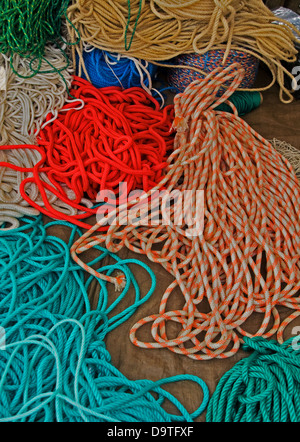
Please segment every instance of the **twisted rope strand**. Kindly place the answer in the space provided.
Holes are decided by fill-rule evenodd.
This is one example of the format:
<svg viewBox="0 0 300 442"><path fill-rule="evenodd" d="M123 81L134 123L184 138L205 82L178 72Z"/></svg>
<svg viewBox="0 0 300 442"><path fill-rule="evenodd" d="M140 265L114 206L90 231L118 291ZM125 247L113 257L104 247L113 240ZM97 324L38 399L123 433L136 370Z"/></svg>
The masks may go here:
<svg viewBox="0 0 300 442"><path fill-rule="evenodd" d="M104 280L86 276L80 267L71 261L70 248L76 236L82 234L78 228L65 222L51 222L45 226L40 215L36 218L23 217L21 226L9 232L0 232L0 323L5 331L5 345L0 340L0 422L7 422L191 422L203 412L207 405L209 396L207 385L199 377L183 374L154 381L144 379L135 381L127 378L111 364L111 357L104 343L107 334L131 317L138 307L150 298L156 285L155 275L148 266L137 260L122 260L105 249L99 247L100 255L90 263L107 276L119 271L124 275L126 283L120 293L113 297ZM177 398L162 387L166 384L191 380L196 383L202 392L203 400L194 412L189 413ZM146 271L151 284L146 293L141 292L131 267ZM68 243L47 233L49 228L68 227L69 237ZM93 282L97 283L94 295L98 296L96 306L92 309L89 298ZM167 412L164 407L168 401L178 410L174 414ZM117 314L115 308L125 300L127 305Z"/></svg>

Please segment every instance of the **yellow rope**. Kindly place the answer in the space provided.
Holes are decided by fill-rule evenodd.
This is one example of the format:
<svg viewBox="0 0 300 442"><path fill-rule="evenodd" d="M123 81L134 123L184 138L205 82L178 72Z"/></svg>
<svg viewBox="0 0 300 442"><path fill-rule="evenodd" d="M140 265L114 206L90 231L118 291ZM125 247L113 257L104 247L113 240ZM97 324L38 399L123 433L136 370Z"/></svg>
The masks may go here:
<svg viewBox="0 0 300 442"><path fill-rule="evenodd" d="M292 79L292 75L282 66L281 61L292 62L296 60L295 38L293 31L300 35L299 31L288 22L283 20L283 25L274 24L276 18L270 10L263 4L262 0L186 0L130 0L130 20L127 39L130 40L137 18L138 20L131 46L129 50L125 51L125 40L128 18L128 0L73 0L68 10L68 17L79 32L83 42L89 43L98 48L112 52L123 53L149 61L155 61L159 64L183 53L194 53L203 54L209 50L216 47L225 49L224 62L230 49L235 47L253 53L269 67L272 77L276 79L280 87L280 99L284 102L291 102L293 98L291 91L285 87L283 79L285 73ZM69 27L70 36L73 43L77 37L74 30ZM264 90L272 85L273 81L266 88L258 90ZM138 17L141 2L141 12Z"/></svg>

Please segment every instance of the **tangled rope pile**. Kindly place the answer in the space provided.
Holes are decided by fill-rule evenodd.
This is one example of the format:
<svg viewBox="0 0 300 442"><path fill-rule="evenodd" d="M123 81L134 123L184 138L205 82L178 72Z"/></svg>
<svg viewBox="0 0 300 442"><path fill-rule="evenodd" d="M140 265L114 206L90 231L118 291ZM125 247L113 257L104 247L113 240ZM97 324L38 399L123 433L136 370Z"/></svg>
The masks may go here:
<svg viewBox="0 0 300 442"><path fill-rule="evenodd" d="M17 164L1 161L0 166L10 168L14 171L32 173L20 183L20 195L30 206L55 219L64 219L87 229L91 225L82 221L97 212L97 208L92 207L97 200L98 192L103 189L119 193L119 182L126 182L129 190L142 189L147 191L161 180L166 162L168 150L172 150L174 135L170 133L174 116L173 104L160 109L160 103L141 88L131 88L123 91L120 87L110 87L98 89L85 80L74 77L70 93L74 98L83 102L83 107L75 109L73 103L68 103L61 109L56 118L49 113L37 138L37 145L22 145L13 147L23 153L33 151L40 154L40 160L33 166L21 167ZM36 189L42 204L34 199L26 190L32 186ZM10 148L8 146L0 146L0 151ZM56 208L52 203L50 197L55 199ZM65 208L77 211L71 214Z"/></svg>
<svg viewBox="0 0 300 442"><path fill-rule="evenodd" d="M73 0L72 4L68 9L68 17L74 28L69 27L71 41L75 42L76 35L74 27L78 29L82 41L101 49L122 54L127 53L132 56L154 62L160 62L168 60L182 54L191 53L203 54L212 49L225 49L224 61L230 50L242 50L251 54L266 64L272 74L273 79L269 87L277 80L280 86L280 99L285 102L293 101L292 93L284 86L284 73L292 79L291 75L282 64L282 61L291 62L295 61L297 52L294 45L296 40L293 31L299 36L299 31L288 22L283 20L280 26L275 23L274 14L264 5L262 0L190 0L186 3L179 0L130 0L130 15L127 0L118 0L113 2L109 0Z"/></svg>
<svg viewBox="0 0 300 442"><path fill-rule="evenodd" d="M49 113L53 114L53 118L57 117L59 111L64 105L66 101L72 104L75 109L80 103L76 100L68 100L68 94L67 89L71 87L73 68L65 69L65 60L61 50L52 45L48 45L45 49L44 55L41 65L41 71L31 78L32 67L29 60L16 54L9 57L0 53L0 68L3 78L3 83L0 92L0 145L6 145L35 144L36 137L41 129L46 118ZM21 182L27 177L28 173L2 167L0 173L0 224L5 221L10 223L12 228L19 225L18 219L26 214L37 215L38 211L30 206L22 197L19 190ZM32 169L41 158L38 152L26 150L21 151L11 149L0 152L0 160L21 167ZM26 189L30 199L40 205L44 204L36 186L32 186ZM55 204L56 197L52 195L47 195L51 202L59 210L63 210L70 215L75 214L75 210L60 202ZM48 72L49 63L55 68L55 72ZM19 75L15 75L14 71L18 71ZM47 179L44 175L43 179Z"/></svg>
<svg viewBox="0 0 300 442"><path fill-rule="evenodd" d="M204 410L208 402L208 389L204 382L196 376L180 375L154 382L149 380L129 380L112 365L110 355L106 348L104 340L108 333L130 317L142 303L149 299L155 287L155 277L149 267L136 260L122 260L105 249L99 247L100 255L93 262L102 273L109 275L119 270L126 278L126 284L117 297L110 294L105 281L97 280L99 292L96 308L91 310L89 298L93 276L86 279L82 269L72 262L69 249L76 236L82 232L68 223L52 222L44 226L40 215L36 218L23 218L21 227L9 232L0 232L0 323L5 331L5 342L0 342L0 421L45 422L132 422L152 422L191 421ZM203 402L194 413L189 413L176 398L161 387L165 384L187 380L196 382L203 391ZM129 266L134 266L147 272L152 284L146 294L142 293ZM47 234L47 229L61 224L70 227L68 244L57 237ZM173 415L165 411L164 404L169 401L179 410ZM114 309L127 297L127 307L117 314Z"/></svg>
<svg viewBox="0 0 300 442"><path fill-rule="evenodd" d="M135 345L145 348L168 348L172 351L198 360L229 357L236 353L244 336L252 336L247 330L246 320L256 312L262 323L254 333L267 338L273 336L280 328L280 316L277 309L279 305L299 311L300 270L299 265L300 243L300 185L291 165L274 149L270 143L258 134L237 115L213 110L238 88L244 73L237 64L224 69L218 68L207 76L205 80L193 82L184 93L176 95L174 103L175 109L174 125L177 131L174 144L174 151L169 157L165 176L155 190L164 188L168 191L204 190L204 230L191 236L187 235L187 219L180 225L175 225L175 208L168 224L130 225L122 226L122 205L109 216L115 217L117 222L112 223L105 234L95 234L104 220L98 222L73 244L71 251L74 260L92 274L94 270L78 257L81 253L101 243L115 253L125 246L134 252L145 254L152 261L160 263L175 278L162 297L159 311L140 320L131 329L131 340ZM176 310L168 310L168 301L177 285L183 296ZM151 341L143 342L138 339L137 332L145 323L151 323ZM181 330L174 336L168 336L167 322L175 322ZM190 219L195 219L197 208L194 192L189 202L191 208ZM232 84L220 98L216 98L219 89L223 83L230 80ZM132 206L141 200L131 201ZM150 196L147 192L144 201Z"/></svg>
<svg viewBox="0 0 300 442"><path fill-rule="evenodd" d="M244 350L253 352L250 356L242 359L231 369L224 374L210 400L207 411L206 422L299 422L300 416L300 354L299 345L293 337L280 346L276 341L259 338L245 339Z"/></svg>
<svg viewBox="0 0 300 442"><path fill-rule="evenodd" d="M3 54L0 55L0 66L5 80L0 95L1 99L0 104L0 144L19 144L34 143L36 135L38 134L47 115L51 113L56 117L68 97L68 91L67 89L71 87L73 68L65 69L65 62L60 50L52 45L48 45L45 49L44 58L41 64L42 73L38 73L33 77L28 78L31 72L30 61L18 55L7 56ZM47 72L48 63L55 67L56 72ZM10 65L12 63L14 70L20 74L16 75ZM78 101L74 106L78 106Z"/></svg>
<svg viewBox="0 0 300 442"><path fill-rule="evenodd" d="M65 60L65 69L69 64L67 55L64 49L66 42L62 36L62 17L66 17L66 12L69 2L68 0L37 0L22 0L21 2L14 0L4 0L1 2L0 19L0 53L7 54L17 54L22 57L30 59L30 72L26 73L20 73L13 63L13 59L11 59L11 67L16 75L24 75L28 78L33 76L38 73L45 73L45 67L42 67L43 62L47 64L47 71L56 72L56 67L45 56L45 48L50 43L56 44Z"/></svg>

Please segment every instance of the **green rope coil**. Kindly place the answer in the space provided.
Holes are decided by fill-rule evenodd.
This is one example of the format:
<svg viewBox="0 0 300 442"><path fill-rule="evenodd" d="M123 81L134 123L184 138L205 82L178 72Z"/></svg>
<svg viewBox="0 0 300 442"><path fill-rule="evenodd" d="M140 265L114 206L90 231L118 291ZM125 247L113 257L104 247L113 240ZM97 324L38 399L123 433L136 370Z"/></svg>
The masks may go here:
<svg viewBox="0 0 300 442"><path fill-rule="evenodd" d="M262 102L262 96L260 92L256 91L235 91L229 98L229 102L236 108L237 112L240 117L246 115L260 106ZM221 111L230 112L228 113L233 113L233 108L229 104L225 102L216 107L216 110Z"/></svg>
<svg viewBox="0 0 300 442"><path fill-rule="evenodd" d="M10 53L15 53L26 58L31 58L32 76L39 72L44 55L45 46L49 43L68 44L61 35L62 17L66 18L66 11L70 0L0 0L0 52L5 54ZM63 49L61 49L66 57L66 69L69 65L69 61L67 56ZM58 71L52 66L50 66L52 70ZM70 23L73 28L74 26Z"/></svg>
<svg viewBox="0 0 300 442"><path fill-rule="evenodd" d="M206 422L300 422L300 350L297 336L281 344L273 340L268 340L261 337L251 338L245 338L244 350L253 352L250 356L242 359L230 370L224 374L211 398L207 409Z"/></svg>

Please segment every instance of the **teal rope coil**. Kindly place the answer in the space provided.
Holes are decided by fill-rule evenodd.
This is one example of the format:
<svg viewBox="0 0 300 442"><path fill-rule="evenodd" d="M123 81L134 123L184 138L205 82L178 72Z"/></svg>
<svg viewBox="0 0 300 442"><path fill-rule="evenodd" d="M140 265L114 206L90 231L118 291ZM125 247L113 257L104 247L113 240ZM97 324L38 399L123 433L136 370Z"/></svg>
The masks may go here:
<svg viewBox="0 0 300 442"><path fill-rule="evenodd" d="M223 375L216 388L209 402L206 415L206 422L300 422L300 348L293 337L281 344L274 340L270 340L260 337L253 338L245 338L244 350L253 352L250 356L242 359L230 370Z"/></svg>
<svg viewBox="0 0 300 442"><path fill-rule="evenodd" d="M81 235L81 231L76 227L65 222L51 222L45 226L40 215L36 218L23 217L21 227L7 231L0 231L0 324L5 332L5 344L0 342L0 422L155 422L192 421L204 411L209 399L207 386L199 377L188 375L179 375L154 382L149 380L130 380L111 364L111 357L104 342L107 334L129 318L141 304L147 301L154 291L156 284L155 275L148 266L137 260L132 259L122 260L105 249L98 246L99 256L89 263L97 268L99 272L109 275L116 271L122 272L126 278L126 285L113 302L109 301L109 292L106 282L91 275L87 277L81 267L71 260L70 249L76 235ZM203 390L203 401L194 413L189 413L176 397L164 390L162 385L186 380L195 381ZM130 268L133 264L148 272L152 285L144 297ZM70 233L68 242L46 233L50 226L68 225ZM89 289L95 279L100 289L96 307L92 310L89 298ZM113 312L130 291L131 304L117 314ZM168 400L177 407L178 414L169 414L163 407ZM112 264L103 265L107 257ZM135 294L132 302L132 288Z"/></svg>
<svg viewBox="0 0 300 442"><path fill-rule="evenodd" d="M139 7L136 19L135 20L133 28L131 37L129 43L127 43L127 36L128 34L131 17L131 4L130 0L127 0L128 8L128 17L125 30L125 50L128 51L130 49L134 36L138 22L139 19L141 14L142 4L142 0L140 0L139 5Z"/></svg>

